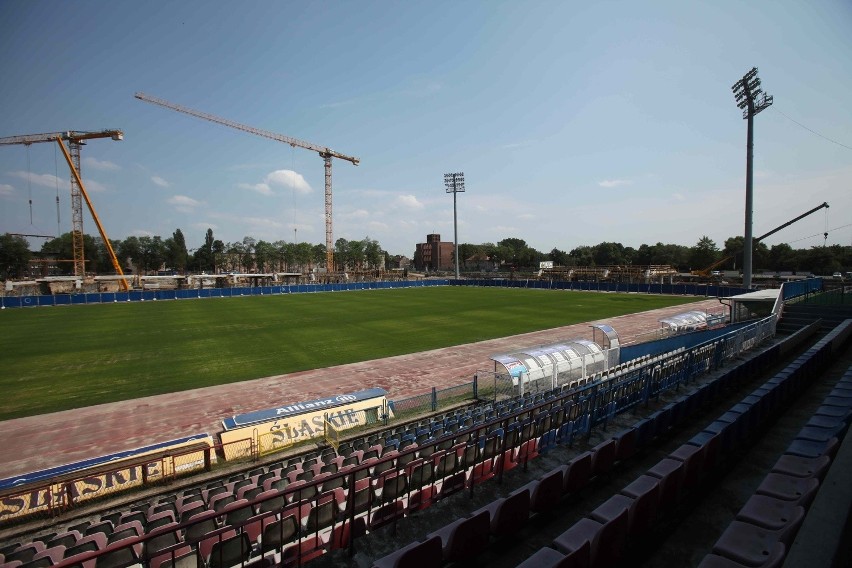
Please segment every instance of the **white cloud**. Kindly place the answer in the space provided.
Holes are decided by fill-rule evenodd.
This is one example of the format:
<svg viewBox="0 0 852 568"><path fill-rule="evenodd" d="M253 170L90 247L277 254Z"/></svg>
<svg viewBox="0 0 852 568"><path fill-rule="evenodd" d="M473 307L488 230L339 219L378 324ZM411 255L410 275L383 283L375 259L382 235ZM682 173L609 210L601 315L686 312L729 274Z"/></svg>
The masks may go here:
<svg viewBox="0 0 852 568"><path fill-rule="evenodd" d="M280 229L285 227L285 225L279 221L271 218L259 217L242 217L241 220L251 228L262 229Z"/></svg>
<svg viewBox="0 0 852 568"><path fill-rule="evenodd" d="M237 185L241 189L245 189L253 191L268 196L273 194L272 190L268 184L264 183L252 184L241 183Z"/></svg>
<svg viewBox="0 0 852 568"><path fill-rule="evenodd" d="M396 202L399 205L409 209L422 209L425 205L417 199L415 195L401 195L397 197Z"/></svg>
<svg viewBox="0 0 852 568"><path fill-rule="evenodd" d="M84 180L84 185L87 191L94 193L102 193L108 190L106 187L100 183L92 180Z"/></svg>
<svg viewBox="0 0 852 568"><path fill-rule="evenodd" d="M206 222L197 222L190 225L193 228L198 230L205 231L209 228L215 231L215 230L219 228L217 224Z"/></svg>
<svg viewBox="0 0 852 568"><path fill-rule="evenodd" d="M202 204L201 202L187 196L179 195L175 195L168 199L167 203L173 206L176 211L187 213L193 212L195 208Z"/></svg>
<svg viewBox="0 0 852 568"><path fill-rule="evenodd" d="M611 180L603 180L598 182L598 186L606 188L612 188L626 185L630 185L633 183L631 180L617 179Z"/></svg>
<svg viewBox="0 0 852 568"><path fill-rule="evenodd" d="M87 157L83 159L83 164L88 168L103 171L115 171L122 169L117 164L107 161L102 161L91 157Z"/></svg>
<svg viewBox="0 0 852 568"><path fill-rule="evenodd" d="M266 175L262 181L258 183L240 183L237 187L248 190L254 191L263 195L270 196L275 194L273 186L291 189L300 194L308 194L313 191L302 175L292 170L275 170Z"/></svg>
<svg viewBox="0 0 852 568"><path fill-rule="evenodd" d="M13 187L13 186L6 184L0 184L0 196L11 196L15 191Z"/></svg>
<svg viewBox="0 0 852 568"><path fill-rule="evenodd" d="M10 175L26 180L28 179L31 184L47 187L55 187L58 185L67 185L67 180L62 180L51 174L34 174L23 171L13 171Z"/></svg>
<svg viewBox="0 0 852 568"><path fill-rule="evenodd" d="M357 209L350 212L341 212L339 216L343 219L364 219L369 218L370 214L367 210L363 209Z"/></svg>
<svg viewBox="0 0 852 568"><path fill-rule="evenodd" d="M151 176L151 181L155 184L161 187L169 187L171 184L161 177L159 176Z"/></svg>
<svg viewBox="0 0 852 568"><path fill-rule="evenodd" d="M370 221L367 225L371 231L385 231L389 229L389 225L385 223L378 221Z"/></svg>
<svg viewBox="0 0 852 568"><path fill-rule="evenodd" d="M278 185L283 187L290 188L301 194L307 194L313 191L311 187L306 181L302 175L292 170L277 170L270 173L265 177L264 182L271 185Z"/></svg>
<svg viewBox="0 0 852 568"><path fill-rule="evenodd" d="M193 207L200 205L200 202L190 197L181 195L176 195L171 198L168 201L170 204L177 205L194 206Z"/></svg>
<svg viewBox="0 0 852 568"><path fill-rule="evenodd" d="M685 196L683 194L679 193L675 192L677 193L673 193L672 196L675 200L679 201L683 201L685 200Z"/></svg>

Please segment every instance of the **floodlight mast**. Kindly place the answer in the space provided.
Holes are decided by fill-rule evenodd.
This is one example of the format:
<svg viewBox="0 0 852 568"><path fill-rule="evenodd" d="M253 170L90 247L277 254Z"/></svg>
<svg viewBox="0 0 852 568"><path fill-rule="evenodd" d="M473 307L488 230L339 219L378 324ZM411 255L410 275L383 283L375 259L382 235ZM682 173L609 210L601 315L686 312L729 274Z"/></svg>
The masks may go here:
<svg viewBox="0 0 852 568"><path fill-rule="evenodd" d="M747 119L747 149L746 182L745 222L744 237L743 272L743 288L750 288L752 281L752 267L753 235L752 231L753 219L753 117L772 104L773 97L764 93L760 87L761 83L757 75L758 69L754 67L732 86L733 91L737 105L743 112L743 119Z"/></svg>
<svg viewBox="0 0 852 568"><path fill-rule="evenodd" d="M460 280L459 259L457 220L457 193L465 191L464 180L464 172L448 173L444 174L444 180L446 193L453 193L454 213L454 248L455 270L455 278Z"/></svg>

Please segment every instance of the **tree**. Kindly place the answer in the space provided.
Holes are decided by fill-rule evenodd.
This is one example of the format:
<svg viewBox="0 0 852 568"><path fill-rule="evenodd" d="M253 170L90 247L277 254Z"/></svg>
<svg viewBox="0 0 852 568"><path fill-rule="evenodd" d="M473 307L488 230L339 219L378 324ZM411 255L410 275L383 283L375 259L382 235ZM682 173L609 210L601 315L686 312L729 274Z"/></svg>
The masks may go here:
<svg viewBox="0 0 852 568"><path fill-rule="evenodd" d="M593 251L591 247L584 245L576 247L569 252L569 256L573 265L576 266L590 266L594 264L593 255Z"/></svg>
<svg viewBox="0 0 852 568"><path fill-rule="evenodd" d="M386 254L381 247L378 241L366 237L364 241L364 256L368 266L374 269L378 269L385 265L384 261Z"/></svg>
<svg viewBox="0 0 852 568"><path fill-rule="evenodd" d="M160 236L144 236L139 238L140 255L139 264L141 268L141 273L145 274L151 271L158 271L165 261L165 255L166 253L165 244Z"/></svg>
<svg viewBox="0 0 852 568"><path fill-rule="evenodd" d="M70 232L63 234L56 238L46 242L42 246L41 253L50 255L59 260L64 261L57 264L60 273L68 275L74 274L74 264L72 261L74 257L72 236ZM97 272L98 248L93 237L84 233L83 238L85 266L85 272L90 273Z"/></svg>
<svg viewBox="0 0 852 568"><path fill-rule="evenodd" d="M554 263L554 266L568 266L570 262L570 258L567 252L560 250L556 248L553 248L548 255L548 259Z"/></svg>
<svg viewBox="0 0 852 568"><path fill-rule="evenodd" d="M16 278L23 278L27 273L27 268L31 255L28 242L23 237L15 236L5 233L0 238L0 275L3 279Z"/></svg>
<svg viewBox="0 0 852 568"><path fill-rule="evenodd" d="M94 237L94 240L97 252L97 259L95 265L97 268L97 272L102 273L108 272L111 273L116 273L111 257L103 240L99 237ZM121 241L110 239L110 244L118 260L118 249L121 243ZM118 264L121 265L120 259Z"/></svg>
<svg viewBox="0 0 852 568"><path fill-rule="evenodd" d="M350 261L350 250L349 241L343 238L339 238L335 241L334 254L334 263L343 270L345 270ZM330 266L328 270L333 270Z"/></svg>
<svg viewBox="0 0 852 568"><path fill-rule="evenodd" d="M659 242L654 245L641 245L633 258L634 264L643 265L668 265L680 270L684 270L688 268L689 264L689 248L684 246L672 244L664 244Z"/></svg>
<svg viewBox="0 0 852 568"><path fill-rule="evenodd" d="M255 255L254 253L256 270L261 273L267 273L274 263L276 255L276 249L272 244L262 240L259 240L255 245Z"/></svg>
<svg viewBox="0 0 852 568"><path fill-rule="evenodd" d="M694 247L690 251L689 258L690 266L695 270L705 269L715 263L718 257L718 248L713 240L706 236L702 236Z"/></svg>
<svg viewBox="0 0 852 568"><path fill-rule="evenodd" d="M212 228L208 228L205 234L205 237L203 245L197 249L193 257L193 262L195 269L204 272L213 272L215 269L214 252L213 248L214 240Z"/></svg>
<svg viewBox="0 0 852 568"><path fill-rule="evenodd" d="M326 248L324 244L318 244L312 246L311 251L310 261L314 266L325 265L326 261ZM333 267L328 267L327 266L328 270L333 270Z"/></svg>
<svg viewBox="0 0 852 568"><path fill-rule="evenodd" d="M595 264L601 266L626 264L624 253L624 247L620 243L608 242L603 242L593 247L593 256Z"/></svg>
<svg viewBox="0 0 852 568"><path fill-rule="evenodd" d="M137 265L137 268L141 268L141 246L138 237L134 236L130 236L120 242L116 252L120 263L123 269L129 266L132 268L134 264Z"/></svg>
<svg viewBox="0 0 852 568"><path fill-rule="evenodd" d="M772 246L769 252L769 267L776 272L792 272L797 270L798 266L798 258L791 246L785 243L781 243Z"/></svg>
<svg viewBox="0 0 852 568"><path fill-rule="evenodd" d="M351 269L360 270L363 266L365 258L364 247L364 241L353 241L348 241L347 260L347 264Z"/></svg>
<svg viewBox="0 0 852 568"><path fill-rule="evenodd" d="M181 273L185 273L188 260L188 254L185 239L180 228L176 229L171 238L166 240L166 263L172 268Z"/></svg>

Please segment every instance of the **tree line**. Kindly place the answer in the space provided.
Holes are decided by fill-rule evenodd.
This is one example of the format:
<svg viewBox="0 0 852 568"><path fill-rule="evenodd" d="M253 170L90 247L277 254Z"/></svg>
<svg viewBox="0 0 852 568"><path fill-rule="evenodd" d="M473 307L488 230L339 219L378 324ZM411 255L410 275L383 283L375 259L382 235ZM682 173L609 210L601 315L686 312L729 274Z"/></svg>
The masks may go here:
<svg viewBox="0 0 852 568"><path fill-rule="evenodd" d="M212 229L207 229L202 245L188 250L183 232L178 228L167 239L160 236L131 236L121 240L110 240L121 265L148 274L164 269L179 273L248 272L305 272L325 265L326 253L324 244L298 243L281 241L269 242L247 236L240 241L227 243L215 238ZM459 265L463 271L480 271L485 265L503 270L537 270L541 261L551 261L557 266L669 265L682 272L706 269L713 265L716 270L739 270L742 263L743 237L728 237L721 249L708 236L702 236L693 247L674 244L643 244L638 249L613 242L603 242L593 246L582 245L566 251L555 248L548 252L538 251L519 238L508 238L495 243L459 244ZM769 246L757 242L752 253L755 271L827 274L852 270L852 247L836 245L796 249L785 243ZM44 243L38 253L31 252L25 238L8 234L0 235L0 278L22 278L28 275L28 264L31 259L49 257L54 260L69 261L74 258L71 234L67 233ZM377 241L367 237L361 240L338 239L335 243L335 270L370 270L398 267L401 257L389 255ZM87 273L112 273L113 267L101 238L84 235L84 251ZM59 271L64 274L73 274L73 262L58 262Z"/></svg>
<svg viewBox="0 0 852 568"><path fill-rule="evenodd" d="M246 236L240 241L227 243L215 238L212 229L207 229L202 245L195 249L188 249L183 232L178 227L170 237L152 236L131 236L121 240L110 239L110 243L123 270L149 274L164 270L177 273L252 272L305 272L326 264L326 249L324 244L298 243L281 241L269 242ZM46 259L55 264L60 274L73 274L73 247L71 232L45 242L37 253L32 252L26 239L8 233L0 236L0 279L27 277L29 261L37 258ZM367 237L361 240L338 239L335 244L335 264L338 270L370 270L379 268L394 260L382 249L377 241ZM115 272L103 239L84 234L83 239L87 273L110 273Z"/></svg>
<svg viewBox="0 0 852 568"><path fill-rule="evenodd" d="M484 259L495 265L522 270L537 270L541 261L552 261L555 266L571 267L578 266L669 265L681 272L709 269L722 270L740 270L742 265L743 237L727 238L722 249L709 237L703 235L693 247L659 242L653 245L643 244L637 249L614 242L603 242L593 246L581 245L567 252L557 248L545 253L528 246L524 240L517 238L505 239L497 243L471 244L459 244L460 269L475 270L483 265ZM852 269L852 246L816 246L805 249L793 249L789 244L783 243L768 247L763 243L757 243L753 249L753 267L758 271L805 273L827 275Z"/></svg>

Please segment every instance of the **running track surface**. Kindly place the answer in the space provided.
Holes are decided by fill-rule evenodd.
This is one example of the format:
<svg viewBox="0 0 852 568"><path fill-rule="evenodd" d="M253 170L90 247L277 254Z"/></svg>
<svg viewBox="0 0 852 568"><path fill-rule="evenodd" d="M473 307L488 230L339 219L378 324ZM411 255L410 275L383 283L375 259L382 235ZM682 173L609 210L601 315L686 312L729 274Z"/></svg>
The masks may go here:
<svg viewBox="0 0 852 568"><path fill-rule="evenodd" d="M3 441L0 445L0 479L204 432L216 435L222 430L221 419L232 415L376 387L385 388L391 400L430 392L432 387L445 388L471 381L476 370L494 370L490 356L523 348L575 339L592 339L591 323L605 323L614 327L623 345L631 343L638 335L660 329L660 318L694 309L719 313L721 305L716 298L693 303L509 337L400 356L149 397L5 421L0 426Z"/></svg>

